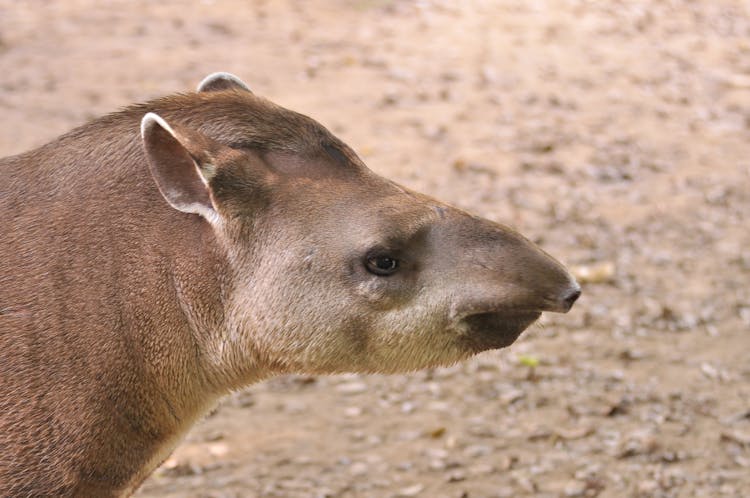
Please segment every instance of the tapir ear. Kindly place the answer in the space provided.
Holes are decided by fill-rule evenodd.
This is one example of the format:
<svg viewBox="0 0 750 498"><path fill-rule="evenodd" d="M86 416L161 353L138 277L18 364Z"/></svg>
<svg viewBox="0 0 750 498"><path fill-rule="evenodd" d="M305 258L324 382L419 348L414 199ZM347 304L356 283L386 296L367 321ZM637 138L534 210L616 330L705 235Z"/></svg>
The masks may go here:
<svg viewBox="0 0 750 498"><path fill-rule="evenodd" d="M167 202L174 208L182 212L201 215L209 221L214 222L218 220L218 215L212 202L207 177L214 168L207 159L209 157L205 148L206 138L195 132L178 134L167 122L155 113L148 113L143 118L141 124L141 132L150 170L159 190Z"/></svg>
<svg viewBox="0 0 750 498"><path fill-rule="evenodd" d="M251 92L250 88L239 78L232 74L225 72L217 72L209 75L200 82L197 88L197 92L209 92L233 89Z"/></svg>

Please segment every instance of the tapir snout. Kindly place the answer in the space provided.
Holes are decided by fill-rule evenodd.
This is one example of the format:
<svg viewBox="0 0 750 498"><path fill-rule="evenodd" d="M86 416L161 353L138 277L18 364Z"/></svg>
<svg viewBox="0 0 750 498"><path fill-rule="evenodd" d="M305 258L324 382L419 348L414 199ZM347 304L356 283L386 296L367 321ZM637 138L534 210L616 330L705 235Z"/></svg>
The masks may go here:
<svg viewBox="0 0 750 498"><path fill-rule="evenodd" d="M532 323L544 312L568 312L581 293L580 286L560 263L523 236L507 227L474 217L465 216L457 231L445 235L446 243L461 244L459 240L470 241L466 250L459 252L463 262L457 263L456 280L464 283L450 310L457 329L461 331L469 344L477 351L508 346Z"/></svg>

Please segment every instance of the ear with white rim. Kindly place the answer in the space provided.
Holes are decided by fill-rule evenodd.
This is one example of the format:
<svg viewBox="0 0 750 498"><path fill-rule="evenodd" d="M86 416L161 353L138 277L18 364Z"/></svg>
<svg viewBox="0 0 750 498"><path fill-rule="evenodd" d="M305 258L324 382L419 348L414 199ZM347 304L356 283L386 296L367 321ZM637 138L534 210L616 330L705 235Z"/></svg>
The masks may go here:
<svg viewBox="0 0 750 498"><path fill-rule="evenodd" d="M210 222L215 223L220 219L211 199L208 174L214 167L203 158L209 157L203 145L208 140L197 132L177 133L165 120L155 113L147 113L141 121L141 133L150 171L162 195L171 206L181 212L200 215ZM200 165L198 161L207 163Z"/></svg>
<svg viewBox="0 0 750 498"><path fill-rule="evenodd" d="M239 78L231 73L223 72L217 72L209 75L200 82L197 88L197 92L206 92L228 90L232 89L251 92L250 88Z"/></svg>

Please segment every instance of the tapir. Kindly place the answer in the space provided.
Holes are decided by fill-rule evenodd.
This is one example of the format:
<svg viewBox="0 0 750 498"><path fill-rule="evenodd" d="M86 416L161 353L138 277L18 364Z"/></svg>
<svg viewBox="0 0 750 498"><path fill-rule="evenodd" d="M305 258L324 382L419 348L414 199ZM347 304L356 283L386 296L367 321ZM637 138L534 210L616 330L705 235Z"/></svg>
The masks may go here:
<svg viewBox="0 0 750 498"><path fill-rule="evenodd" d="M581 293L579 285L561 264L517 232L396 184L370 171L354 151L313 119L276 105L254 94L234 75L216 72L203 80L197 90L135 105L92 121L39 148L0 161L0 493L5 496L128 496L168 456L189 428L228 393L271 376L283 374L393 373L451 364L486 350L507 347L544 312L567 312Z"/></svg>

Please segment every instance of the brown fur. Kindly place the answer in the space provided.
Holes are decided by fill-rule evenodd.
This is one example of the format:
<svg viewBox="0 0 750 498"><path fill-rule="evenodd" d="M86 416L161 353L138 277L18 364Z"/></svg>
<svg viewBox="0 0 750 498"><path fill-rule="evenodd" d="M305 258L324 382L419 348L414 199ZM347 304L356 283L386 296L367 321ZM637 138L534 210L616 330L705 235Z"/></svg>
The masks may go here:
<svg viewBox="0 0 750 498"><path fill-rule="evenodd" d="M0 209L4 214L0 258L0 493L9 496L126 496L166 457L185 430L226 392L274 374L286 372L400 371L453 362L482 350L505 346L543 310L567 310L560 302L576 286L560 265L511 230L479 219L402 188L369 172L349 148L311 119L277 106L224 82L209 91L173 96L134 106L89 123L36 150L0 160ZM206 188L222 224L176 210L166 203L147 165L171 138L147 140L146 153L138 128L145 113L154 111L173 127L193 159L210 178ZM353 251L390 240L407 256L399 277L375 278L362 269ZM522 316L508 315L509 333L497 339L493 327L505 330L506 325L467 324L482 312L526 311Z"/></svg>

